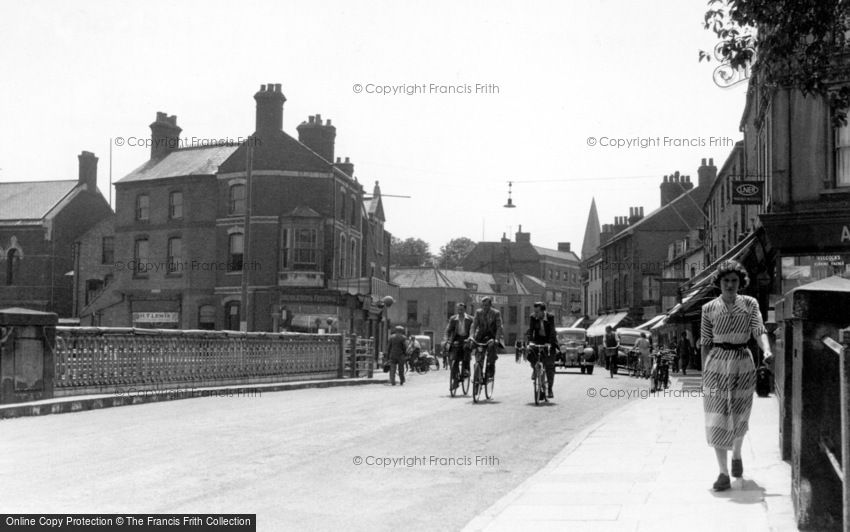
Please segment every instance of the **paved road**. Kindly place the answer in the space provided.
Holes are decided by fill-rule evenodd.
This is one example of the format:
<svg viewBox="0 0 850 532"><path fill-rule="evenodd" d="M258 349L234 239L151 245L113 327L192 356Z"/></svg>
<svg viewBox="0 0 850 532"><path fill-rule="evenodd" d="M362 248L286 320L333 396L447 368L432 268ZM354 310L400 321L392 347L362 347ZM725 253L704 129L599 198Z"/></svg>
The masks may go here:
<svg viewBox="0 0 850 532"><path fill-rule="evenodd" d="M589 397L588 389L605 396L607 388L630 390L648 387L647 382L621 376L612 380L602 370L589 377L575 372L557 375L555 401L539 408L533 405L529 367L503 354L499 363L494 400L475 405L469 397L449 398L446 371L411 376L404 387L383 385L266 393L262 397L200 398L51 416L0 421L0 512L257 513L260 530L394 530L402 527L413 530L456 530L546 464L574 435L612 409L625 405L628 399ZM388 467L375 465L381 458L404 460Z"/></svg>

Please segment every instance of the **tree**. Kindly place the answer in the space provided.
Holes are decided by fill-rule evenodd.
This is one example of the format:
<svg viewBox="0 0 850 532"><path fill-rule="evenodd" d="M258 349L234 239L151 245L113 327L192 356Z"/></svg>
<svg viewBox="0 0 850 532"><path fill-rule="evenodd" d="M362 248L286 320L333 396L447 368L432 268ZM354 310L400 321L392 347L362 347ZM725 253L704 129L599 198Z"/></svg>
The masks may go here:
<svg viewBox="0 0 850 532"><path fill-rule="evenodd" d="M477 244L470 239L465 237L459 237L451 240L445 245L440 248L439 265L446 269L455 269L459 267L465 258Z"/></svg>
<svg viewBox="0 0 850 532"><path fill-rule="evenodd" d="M844 0L709 0L704 22L705 29L712 31L720 41L715 49L715 54L732 69L750 69L766 97L779 87L795 87L805 95L814 94L826 97L832 109L835 125L846 124L846 109L850 103L850 87L836 84L847 80L848 66L846 61L841 61L838 54L846 52L850 4ZM699 56L700 61L711 61L711 54L701 50Z"/></svg>
<svg viewBox="0 0 850 532"><path fill-rule="evenodd" d="M432 263L433 257L430 252L430 245L421 239L409 238L402 240L393 236L391 242L391 261L393 266L402 267L417 267L426 265Z"/></svg>

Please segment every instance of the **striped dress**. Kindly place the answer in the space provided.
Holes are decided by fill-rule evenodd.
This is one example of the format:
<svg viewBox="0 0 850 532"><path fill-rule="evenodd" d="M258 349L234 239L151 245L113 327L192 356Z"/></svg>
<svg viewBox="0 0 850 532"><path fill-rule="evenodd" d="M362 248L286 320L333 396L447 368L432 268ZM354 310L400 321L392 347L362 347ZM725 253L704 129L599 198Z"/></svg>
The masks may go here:
<svg viewBox="0 0 850 532"><path fill-rule="evenodd" d="M752 355L749 349L724 349L714 346L707 356L703 371L703 395L706 436L709 445L721 449L732 449L734 439L747 433L755 383L755 370ZM757 337L766 332L757 301L749 296L738 295L730 313L720 296L702 307L701 344L721 343L744 344L752 337Z"/></svg>

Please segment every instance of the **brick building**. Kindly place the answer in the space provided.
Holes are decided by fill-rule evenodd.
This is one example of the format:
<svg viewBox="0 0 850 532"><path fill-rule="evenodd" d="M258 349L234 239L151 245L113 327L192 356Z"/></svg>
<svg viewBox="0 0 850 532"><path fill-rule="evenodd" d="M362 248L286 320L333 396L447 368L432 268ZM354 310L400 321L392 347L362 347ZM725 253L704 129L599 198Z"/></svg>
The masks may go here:
<svg viewBox="0 0 850 532"><path fill-rule="evenodd" d="M84 151L78 156L79 172L77 180L14 182L0 183L0 281L0 307L22 307L35 310L55 312L62 318L71 317L74 304L74 243L77 238L111 214L109 204L97 189L97 157L92 153Z"/></svg>
<svg viewBox="0 0 850 532"><path fill-rule="evenodd" d="M256 93L256 129L245 143L180 148L177 118L160 112L152 125L151 159L116 183L116 211L110 236L107 229L91 231L80 244L85 247L113 245L114 264L108 273L101 264L82 271L94 279L112 274L112 286L80 309L81 320L106 325L124 325L215 329L271 331L351 331L377 337L383 312L375 303L394 290L388 283L389 235L385 230L379 186L366 201L363 188L353 175L354 167L348 158L334 162L335 127L316 114L298 126L298 140L282 131L284 97L279 85L269 84ZM247 306L242 303L243 280L246 284Z"/></svg>
<svg viewBox="0 0 850 532"><path fill-rule="evenodd" d="M462 263L463 269L467 271L491 273L511 273L517 276L537 299L547 302L548 310L554 313L559 324L566 326L571 325L582 316L581 297L580 261L572 251L568 242L559 243L557 251L532 244L530 233L522 231L520 226L513 242L504 235L500 242L480 242L464 259Z"/></svg>
<svg viewBox="0 0 850 532"><path fill-rule="evenodd" d="M616 316L617 323L634 326L665 311L662 300L665 295L675 294L681 280L667 284L663 282L663 268L670 261L669 244L687 239L689 234L704 228L705 220L702 209L707 194L716 176L716 168L711 160L707 163L704 159L698 170L698 182L696 188L688 176L682 176L677 172L664 178L660 186L660 207L644 217L643 207L631 207L629 217L616 217L615 223L603 226L600 250L602 257L600 268L602 283L602 307L606 313Z"/></svg>

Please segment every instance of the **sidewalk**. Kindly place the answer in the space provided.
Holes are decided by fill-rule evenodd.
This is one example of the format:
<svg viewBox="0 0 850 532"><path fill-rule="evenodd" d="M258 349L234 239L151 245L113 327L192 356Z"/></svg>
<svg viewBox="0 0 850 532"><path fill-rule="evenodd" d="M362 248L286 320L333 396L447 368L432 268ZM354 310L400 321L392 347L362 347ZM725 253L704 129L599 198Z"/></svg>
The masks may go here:
<svg viewBox="0 0 850 532"><path fill-rule="evenodd" d="M674 376L668 394L633 400L580 434L544 468L469 523L464 530L495 532L527 529L561 531L723 530L784 531L796 530L791 499L791 466L780 459L778 444L778 405L774 395L767 398L754 397L750 426L743 448L744 478L733 482L731 490L715 493L710 487L718 475L714 451L705 442L699 373L685 377Z"/></svg>
<svg viewBox="0 0 850 532"><path fill-rule="evenodd" d="M267 392L273 392L305 389L376 384L384 384L388 382L388 375L379 370L375 372L373 378L360 377L356 378L292 381L272 383L196 387L186 384L172 384L164 383L154 390L146 390L140 386L138 390L132 385L123 385L118 387L104 386L107 390L114 387L112 393L60 397L23 403L0 405L0 420L19 417L66 413L155 402L215 396L241 395L254 396Z"/></svg>

